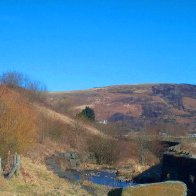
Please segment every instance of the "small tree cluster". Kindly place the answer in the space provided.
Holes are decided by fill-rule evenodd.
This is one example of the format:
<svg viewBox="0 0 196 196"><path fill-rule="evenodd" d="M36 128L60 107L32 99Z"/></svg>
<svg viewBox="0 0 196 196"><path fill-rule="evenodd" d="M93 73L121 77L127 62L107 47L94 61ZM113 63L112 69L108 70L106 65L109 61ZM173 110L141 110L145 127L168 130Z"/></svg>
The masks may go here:
<svg viewBox="0 0 196 196"><path fill-rule="evenodd" d="M93 121L95 120L95 113L93 109L87 106L86 105L85 109L82 110L78 115L78 117L81 117L88 120Z"/></svg>

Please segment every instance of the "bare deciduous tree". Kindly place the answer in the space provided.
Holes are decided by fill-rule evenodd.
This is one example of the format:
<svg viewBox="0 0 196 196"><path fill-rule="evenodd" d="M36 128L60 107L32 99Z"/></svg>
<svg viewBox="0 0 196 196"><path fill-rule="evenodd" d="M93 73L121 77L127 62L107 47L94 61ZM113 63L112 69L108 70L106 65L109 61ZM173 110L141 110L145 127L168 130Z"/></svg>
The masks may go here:
<svg viewBox="0 0 196 196"><path fill-rule="evenodd" d="M0 77L0 84L8 87L17 89L17 87L19 87L28 90L25 92L23 92L26 97L31 101L36 100L41 100L44 98L47 91L46 88L46 86L40 82L32 80L27 76L23 74L18 72L12 71L13 72L9 72L3 73Z"/></svg>
<svg viewBox="0 0 196 196"><path fill-rule="evenodd" d="M9 72L7 72L2 74L0 77L0 82L2 85L6 85L10 87L18 87L16 86L20 87L24 85L24 83L25 79L23 74L13 71Z"/></svg>
<svg viewBox="0 0 196 196"><path fill-rule="evenodd" d="M147 151L146 152L147 147L147 143L145 135L140 134L140 135L137 136L136 141L136 142L138 146L138 156L140 164L144 165L145 164L145 160Z"/></svg>

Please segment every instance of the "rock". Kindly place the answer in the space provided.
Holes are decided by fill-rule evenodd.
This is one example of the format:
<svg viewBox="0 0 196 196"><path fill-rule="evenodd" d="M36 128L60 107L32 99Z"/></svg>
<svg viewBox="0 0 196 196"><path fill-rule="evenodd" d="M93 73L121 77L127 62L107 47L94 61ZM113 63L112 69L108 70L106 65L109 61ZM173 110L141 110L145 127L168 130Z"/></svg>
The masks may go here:
<svg viewBox="0 0 196 196"><path fill-rule="evenodd" d="M122 196L148 196L146 195L153 196L186 196L187 194L187 188L185 183L178 181L168 181L166 182L156 183L141 185L129 187L122 190Z"/></svg>
<svg viewBox="0 0 196 196"><path fill-rule="evenodd" d="M79 157L77 153L73 152L71 154L70 152L71 158L72 159L78 159Z"/></svg>
<svg viewBox="0 0 196 196"><path fill-rule="evenodd" d="M64 158L68 160L71 159L71 153L70 152L66 152L65 154L64 152Z"/></svg>
<svg viewBox="0 0 196 196"><path fill-rule="evenodd" d="M80 159L70 159L70 165L71 169L76 169L80 164Z"/></svg>

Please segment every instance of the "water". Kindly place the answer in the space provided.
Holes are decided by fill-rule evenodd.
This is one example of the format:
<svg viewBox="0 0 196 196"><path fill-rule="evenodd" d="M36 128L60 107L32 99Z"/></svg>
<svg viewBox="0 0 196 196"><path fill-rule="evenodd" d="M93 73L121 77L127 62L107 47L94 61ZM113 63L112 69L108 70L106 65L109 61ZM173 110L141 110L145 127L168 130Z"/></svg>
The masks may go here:
<svg viewBox="0 0 196 196"><path fill-rule="evenodd" d="M75 181L81 180L85 180L98 184L113 187L124 188L122 187L132 186L136 184L131 181L120 181L117 177L114 171L110 171L108 170L104 171L88 170L77 172L79 171L71 170L70 170L66 172L66 174L65 178L71 180L77 180Z"/></svg>

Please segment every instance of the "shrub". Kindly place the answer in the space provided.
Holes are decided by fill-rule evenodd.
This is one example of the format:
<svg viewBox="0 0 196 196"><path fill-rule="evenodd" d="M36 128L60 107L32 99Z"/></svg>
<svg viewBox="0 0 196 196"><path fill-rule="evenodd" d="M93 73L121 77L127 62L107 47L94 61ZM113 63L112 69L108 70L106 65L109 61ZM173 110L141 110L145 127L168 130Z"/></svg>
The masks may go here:
<svg viewBox="0 0 196 196"><path fill-rule="evenodd" d="M93 153L98 164L111 164L115 163L118 159L119 157L120 149L116 140L104 138L102 138L99 136L93 136L88 142L88 150L92 153Z"/></svg>
<svg viewBox="0 0 196 196"><path fill-rule="evenodd" d="M14 153L15 152L21 153L22 152L31 144L35 141L37 137L36 126L36 121L37 117L36 113L31 105L22 97L17 93L8 89L7 88L6 92L1 95L0 100L0 155L3 156L9 151ZM2 89L2 87L0 87L0 92Z"/></svg>

